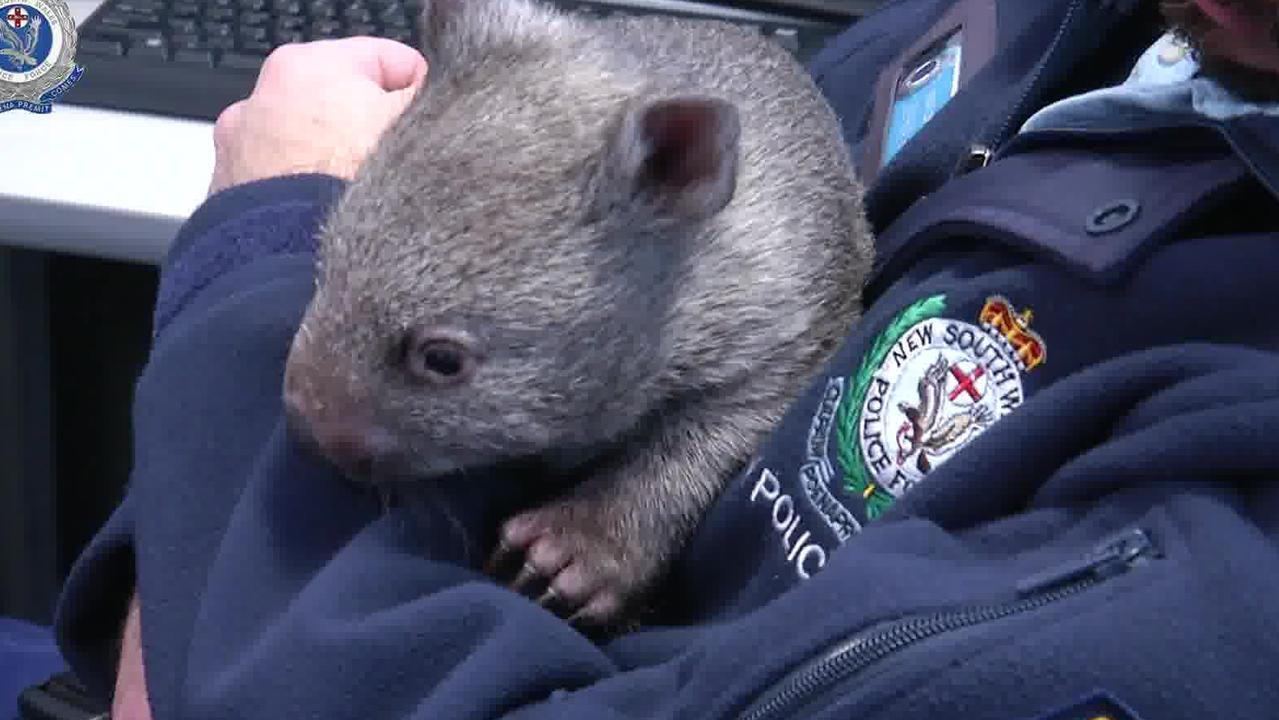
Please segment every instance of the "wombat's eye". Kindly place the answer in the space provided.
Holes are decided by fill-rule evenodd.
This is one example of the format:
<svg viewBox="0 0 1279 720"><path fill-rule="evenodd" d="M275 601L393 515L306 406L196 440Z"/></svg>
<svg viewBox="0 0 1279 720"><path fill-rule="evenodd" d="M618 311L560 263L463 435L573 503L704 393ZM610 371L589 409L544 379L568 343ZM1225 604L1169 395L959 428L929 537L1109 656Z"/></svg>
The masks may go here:
<svg viewBox="0 0 1279 720"><path fill-rule="evenodd" d="M468 343L459 338L436 334L409 332L405 336L402 348L403 365L410 375L421 381L439 385L451 385L467 381L474 370L474 355Z"/></svg>

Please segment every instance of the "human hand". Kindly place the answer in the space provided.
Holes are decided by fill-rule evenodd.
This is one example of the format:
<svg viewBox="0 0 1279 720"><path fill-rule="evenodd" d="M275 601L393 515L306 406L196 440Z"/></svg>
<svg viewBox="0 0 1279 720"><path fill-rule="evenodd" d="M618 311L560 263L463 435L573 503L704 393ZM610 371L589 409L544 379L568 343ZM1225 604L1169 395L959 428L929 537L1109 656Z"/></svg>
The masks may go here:
<svg viewBox="0 0 1279 720"><path fill-rule="evenodd" d="M130 602L122 634L120 655L110 717L114 720L151 720L151 714L143 669L138 598L135 592Z"/></svg>
<svg viewBox="0 0 1279 720"><path fill-rule="evenodd" d="M209 193L251 181L295 173L321 173L351 179L384 130L404 111L425 79L427 68L423 55L408 46L383 38L356 37L280 46L267 57L251 96L224 109L214 127L215 165Z"/></svg>

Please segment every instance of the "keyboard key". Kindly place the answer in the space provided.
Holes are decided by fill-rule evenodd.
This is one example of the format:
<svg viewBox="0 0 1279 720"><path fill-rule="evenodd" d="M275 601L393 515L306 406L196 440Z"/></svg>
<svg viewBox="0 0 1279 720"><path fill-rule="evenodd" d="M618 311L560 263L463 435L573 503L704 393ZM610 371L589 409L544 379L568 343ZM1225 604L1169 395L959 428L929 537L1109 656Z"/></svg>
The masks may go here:
<svg viewBox="0 0 1279 720"><path fill-rule="evenodd" d="M263 27L241 26L239 30L239 37L245 41L265 41L268 37L268 32L267 28Z"/></svg>
<svg viewBox="0 0 1279 720"><path fill-rule="evenodd" d="M344 9L342 14L350 23L366 23L372 20L372 14L368 8L362 5L350 5Z"/></svg>
<svg viewBox="0 0 1279 720"><path fill-rule="evenodd" d="M168 52L164 42L159 41L157 42L143 43L130 46L128 50L128 58L149 61L158 60L166 60Z"/></svg>
<svg viewBox="0 0 1279 720"><path fill-rule="evenodd" d="M390 27L409 27L409 22L402 9L393 7L382 11L378 16L378 20L384 25Z"/></svg>
<svg viewBox="0 0 1279 720"><path fill-rule="evenodd" d="M291 15L301 15L302 11L302 3L298 0L272 0L271 6L276 15L280 16Z"/></svg>
<svg viewBox="0 0 1279 720"><path fill-rule="evenodd" d="M158 29L138 28L123 28L111 26L104 27L92 27L85 34L85 38L123 42L127 44L137 42L143 42L150 38L162 37L162 31Z"/></svg>
<svg viewBox="0 0 1279 720"><path fill-rule="evenodd" d="M351 23L347 29L349 34L356 36L375 36L379 34L376 26L366 23Z"/></svg>
<svg viewBox="0 0 1279 720"><path fill-rule="evenodd" d="M170 46L175 49L198 50L207 49L202 39L195 35L175 35L170 38Z"/></svg>
<svg viewBox="0 0 1279 720"><path fill-rule="evenodd" d="M161 31L150 29L130 29L126 31L131 45L162 42L164 37Z"/></svg>
<svg viewBox="0 0 1279 720"><path fill-rule="evenodd" d="M259 56L239 53L228 52L223 54L218 64L219 67L223 67L244 70L259 70L263 63L263 58Z"/></svg>
<svg viewBox="0 0 1279 720"><path fill-rule="evenodd" d="M310 35L313 39L321 39L337 37L342 27L340 23L334 20L320 20L312 23Z"/></svg>
<svg viewBox="0 0 1279 720"><path fill-rule="evenodd" d="M282 45L288 43L299 43L306 42L306 36L304 32L300 30L284 30L286 31L276 30L275 37L277 45Z"/></svg>
<svg viewBox="0 0 1279 720"><path fill-rule="evenodd" d="M158 12L163 10L163 4L152 0L128 0L128 2L117 3L112 7L115 11L127 14L143 12Z"/></svg>
<svg viewBox="0 0 1279 720"><path fill-rule="evenodd" d="M270 14L263 12L246 12L241 15L240 20L241 27L265 27L268 23L270 19Z"/></svg>
<svg viewBox="0 0 1279 720"><path fill-rule="evenodd" d="M156 12L148 10L146 11L138 11L126 13L119 13L118 17L122 18L125 22L125 27L157 27L161 21L160 15Z"/></svg>
<svg viewBox="0 0 1279 720"><path fill-rule="evenodd" d="M235 8L236 4L235 0L206 0L208 3L208 7L212 9L216 8L227 9Z"/></svg>
<svg viewBox="0 0 1279 720"><path fill-rule="evenodd" d="M207 41L207 46L212 49L225 50L229 50L235 48L235 40L231 37L220 36L216 37L210 37Z"/></svg>
<svg viewBox="0 0 1279 720"><path fill-rule="evenodd" d="M205 21L203 25L204 34L211 39L215 37L231 37L234 33L234 27L229 23Z"/></svg>
<svg viewBox="0 0 1279 720"><path fill-rule="evenodd" d="M267 8L266 0L239 0L239 6L242 10L256 12L260 12Z"/></svg>
<svg viewBox="0 0 1279 720"><path fill-rule="evenodd" d="M314 0L308 4L307 9L309 14L312 19L325 19L334 17L338 14L336 8L331 0Z"/></svg>
<svg viewBox="0 0 1279 720"><path fill-rule="evenodd" d="M177 50L174 54L174 62L180 63L197 64L212 67L213 61L213 55L211 51L205 50Z"/></svg>
<svg viewBox="0 0 1279 720"><path fill-rule="evenodd" d="M270 53L274 46L270 42L264 41L258 41L241 41L239 48L241 53L264 57Z"/></svg>
<svg viewBox="0 0 1279 720"><path fill-rule="evenodd" d="M98 23L104 27L108 27L125 28L129 27L130 21L128 16L121 13L109 12L98 19Z"/></svg>
<svg viewBox="0 0 1279 720"><path fill-rule="evenodd" d="M198 26L195 20L188 18L170 18L168 22L168 26L170 34L195 34Z"/></svg>
<svg viewBox="0 0 1279 720"><path fill-rule="evenodd" d="M83 53L87 55L119 56L123 54L124 50L122 42L111 40L100 40L86 39L80 41L77 46L77 52Z"/></svg>
<svg viewBox="0 0 1279 720"><path fill-rule="evenodd" d="M277 18L275 25L277 29L286 30L297 30L306 26L306 19L297 15L288 15Z"/></svg>
<svg viewBox="0 0 1279 720"><path fill-rule="evenodd" d="M172 5L170 12L172 17L189 18L193 18L199 15L200 11L200 7L194 3L184 2L178 2Z"/></svg>
<svg viewBox="0 0 1279 720"><path fill-rule="evenodd" d="M209 20L228 23L234 20L237 16L237 11L233 8L219 7L217 8L210 8L206 15Z"/></svg>

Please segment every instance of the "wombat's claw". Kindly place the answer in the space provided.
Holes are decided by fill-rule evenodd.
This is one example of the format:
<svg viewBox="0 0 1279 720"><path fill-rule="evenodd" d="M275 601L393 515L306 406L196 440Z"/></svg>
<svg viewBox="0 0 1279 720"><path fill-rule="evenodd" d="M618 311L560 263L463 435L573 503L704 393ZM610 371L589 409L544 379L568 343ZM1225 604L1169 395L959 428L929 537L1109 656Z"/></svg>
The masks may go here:
<svg viewBox="0 0 1279 720"><path fill-rule="evenodd" d="M519 572L511 582L510 587L518 592L522 592L535 580L542 579L542 574L537 568L527 562L524 562Z"/></svg>
<svg viewBox="0 0 1279 720"><path fill-rule="evenodd" d="M493 576L578 627L600 626L611 622L620 614L629 588L616 544L609 538L586 529L577 529L572 519L577 514L566 508L548 508L512 518L502 529L502 539L487 567L506 570ZM511 555L522 556L522 563L517 565Z"/></svg>
<svg viewBox="0 0 1279 720"><path fill-rule="evenodd" d="M537 603L543 607L547 607L555 603L559 600L558 594L553 587L548 586L544 593L538 598Z"/></svg>
<svg viewBox="0 0 1279 720"><path fill-rule="evenodd" d="M523 569L520 564L523 559L523 549L512 547L503 540L498 545L486 562L483 569L484 574L499 579L510 577L516 570L516 568Z"/></svg>

